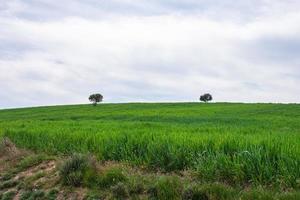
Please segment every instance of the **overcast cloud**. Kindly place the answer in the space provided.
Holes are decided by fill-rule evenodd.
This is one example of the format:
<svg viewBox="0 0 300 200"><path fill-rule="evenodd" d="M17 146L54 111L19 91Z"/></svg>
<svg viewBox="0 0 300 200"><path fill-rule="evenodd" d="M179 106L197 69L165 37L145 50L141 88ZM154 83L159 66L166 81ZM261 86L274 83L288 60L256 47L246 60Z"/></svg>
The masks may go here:
<svg viewBox="0 0 300 200"><path fill-rule="evenodd" d="M0 108L44 105L86 103L89 93L98 92L104 95L105 102L153 101L197 101L201 93L210 92L216 101L245 102L300 102L300 0L245 0L241 1L225 0L74 0L57 1L53 0L0 0Z"/></svg>

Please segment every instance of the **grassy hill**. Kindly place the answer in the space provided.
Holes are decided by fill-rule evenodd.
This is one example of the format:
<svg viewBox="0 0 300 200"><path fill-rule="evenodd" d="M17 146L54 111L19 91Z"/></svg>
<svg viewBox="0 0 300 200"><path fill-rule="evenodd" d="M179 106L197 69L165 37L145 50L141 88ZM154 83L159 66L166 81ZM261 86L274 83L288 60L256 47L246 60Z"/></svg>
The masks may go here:
<svg viewBox="0 0 300 200"><path fill-rule="evenodd" d="M198 180L209 182L220 182L232 185L246 187L250 185L298 189L300 184L300 104L250 104L228 103L129 103L127 104L102 104L97 106L85 105L59 106L0 110L0 137L9 138L17 147L29 149L35 152L45 152L52 155L70 155L76 152L85 154L90 153L96 156L98 160L128 163L133 166L145 167L150 170L159 170L166 173L187 170L193 171Z"/></svg>

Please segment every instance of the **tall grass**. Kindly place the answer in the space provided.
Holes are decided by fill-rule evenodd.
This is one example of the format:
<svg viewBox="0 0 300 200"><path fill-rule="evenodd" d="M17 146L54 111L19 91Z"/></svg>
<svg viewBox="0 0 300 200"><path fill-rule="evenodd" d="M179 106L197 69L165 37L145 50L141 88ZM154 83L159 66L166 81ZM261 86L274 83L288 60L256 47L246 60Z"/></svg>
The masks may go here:
<svg viewBox="0 0 300 200"><path fill-rule="evenodd" d="M295 188L299 187L300 171L300 105L294 104L289 105L271 104L211 104L180 103L176 104L109 104L93 107L88 105L47 107L0 111L0 129L3 135L9 138L19 146L45 152L71 154L75 152L85 153L92 152L101 159L106 160L126 161L135 164L148 166L155 169L159 168L166 171L180 170L189 168L195 170L201 179L212 181L223 181L232 184L245 184L270 185Z"/></svg>

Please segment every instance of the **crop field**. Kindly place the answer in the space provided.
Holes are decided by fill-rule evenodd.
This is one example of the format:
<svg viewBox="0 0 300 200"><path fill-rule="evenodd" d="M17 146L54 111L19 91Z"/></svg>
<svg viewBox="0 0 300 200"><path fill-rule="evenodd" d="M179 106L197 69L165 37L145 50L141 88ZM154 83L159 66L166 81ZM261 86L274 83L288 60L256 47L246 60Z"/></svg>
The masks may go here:
<svg viewBox="0 0 300 200"><path fill-rule="evenodd" d="M176 172L186 170L192 170L196 177L204 181L216 181L234 185L259 185L289 188L300 188L300 104L249 104L227 103L129 103L126 104L102 104L97 106L87 105L58 106L0 110L0 137L6 137L19 147L33 150L37 152L44 152L56 155L69 155L75 152L82 153L91 153L101 160L119 161L153 170L158 170L164 172Z"/></svg>

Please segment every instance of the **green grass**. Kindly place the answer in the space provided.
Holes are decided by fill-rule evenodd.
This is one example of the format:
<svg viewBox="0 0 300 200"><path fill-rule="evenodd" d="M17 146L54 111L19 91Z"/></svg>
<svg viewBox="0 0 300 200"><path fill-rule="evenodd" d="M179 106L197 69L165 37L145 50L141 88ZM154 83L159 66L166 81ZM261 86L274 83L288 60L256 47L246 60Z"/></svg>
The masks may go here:
<svg viewBox="0 0 300 200"><path fill-rule="evenodd" d="M144 165L151 168L169 171L191 169L197 171L196 176L199 180L218 181L239 185L265 185L284 188L300 188L300 104L253 104L219 103L210 104L198 103L157 103L153 104L131 103L129 104L104 104L96 106L86 105L46 107L0 110L0 135L10 138L17 146L44 152L70 154L75 152L84 153L91 152L101 159L123 161L138 165Z"/></svg>
<svg viewBox="0 0 300 200"><path fill-rule="evenodd" d="M180 200L182 195L182 189L183 191L182 185L178 177L168 177L162 176L162 178L161 176L155 185L154 185L152 197L154 197L154 199L167 200Z"/></svg>

